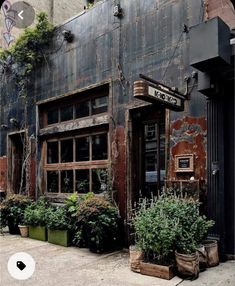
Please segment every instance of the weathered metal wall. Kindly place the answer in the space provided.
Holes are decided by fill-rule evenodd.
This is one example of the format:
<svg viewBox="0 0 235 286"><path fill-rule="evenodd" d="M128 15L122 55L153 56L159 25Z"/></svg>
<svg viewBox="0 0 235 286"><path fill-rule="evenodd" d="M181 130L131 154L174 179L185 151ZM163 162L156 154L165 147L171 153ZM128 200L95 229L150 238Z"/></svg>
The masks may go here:
<svg viewBox="0 0 235 286"><path fill-rule="evenodd" d="M177 86L182 93L186 90L185 76L190 76L192 71L189 66L188 53L188 34L183 32L183 25L190 27L203 20L203 9L201 1L187 0L144 0L121 0L120 3L123 10L123 18L113 17L113 1L109 0L100 3L85 13L73 19L57 29L48 61L43 67L38 69L31 81L32 85L29 91L29 103L28 114L29 136L36 133L36 102L63 95L95 84L110 81L112 88L112 105L110 109L112 119L110 124L112 135L113 164L115 183L118 190L123 212L125 208L126 178L126 168L129 163L126 149L128 141L126 137L125 111L138 103L133 97L133 83L141 73L172 86ZM170 160L174 157L175 151L185 153L184 145L185 137L185 125L191 132L190 143L187 152L195 153L200 170L196 171L196 175L205 180L205 150L206 138L205 122L206 106L205 99L197 93L193 81L189 85L191 91L190 99L187 103L185 112L170 112L171 128L171 141ZM8 85L7 90L3 88L1 92L2 104L4 108L2 118L2 123L9 122L10 117L15 117L19 123L23 122L23 99L19 99L15 90ZM65 29L70 30L75 36L74 42L70 44L64 41L61 32ZM6 132L3 131L1 150L1 155L6 155ZM169 178L176 176L174 170L170 168L169 173ZM38 148L38 160L42 152ZM177 133L177 143L173 140ZM8 131L12 130L10 125Z"/></svg>

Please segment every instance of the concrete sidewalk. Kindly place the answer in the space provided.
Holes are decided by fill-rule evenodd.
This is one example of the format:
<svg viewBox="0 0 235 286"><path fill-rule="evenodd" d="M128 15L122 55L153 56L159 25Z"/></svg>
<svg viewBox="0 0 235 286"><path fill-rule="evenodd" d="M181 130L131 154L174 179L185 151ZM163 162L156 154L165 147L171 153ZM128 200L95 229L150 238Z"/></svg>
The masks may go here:
<svg viewBox="0 0 235 286"><path fill-rule="evenodd" d="M217 286L221 285L226 286L231 286L235 285L235 260L221 264L217 267L209 269L201 274L198 279L194 281L184 281L177 277L169 281L139 274L130 271L128 264L128 253L121 251L109 254L101 255L92 253L87 249L81 249L74 247L65 248L48 243L12 235L5 234L4 236L0 236L0 263L1 267L0 274L0 286L26 285L41 286L55 286L59 285L64 286L128 286L175 286L180 284L182 286ZM7 267L8 258L16 252L26 252L32 256L36 262L36 269L32 277L25 281L18 281L12 278L8 272Z"/></svg>

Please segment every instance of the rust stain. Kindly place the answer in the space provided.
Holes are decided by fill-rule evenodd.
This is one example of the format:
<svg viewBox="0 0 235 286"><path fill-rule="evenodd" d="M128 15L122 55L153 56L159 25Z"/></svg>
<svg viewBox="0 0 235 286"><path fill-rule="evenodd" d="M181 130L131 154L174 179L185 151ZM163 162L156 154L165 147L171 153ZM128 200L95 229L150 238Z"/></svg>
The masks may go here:
<svg viewBox="0 0 235 286"><path fill-rule="evenodd" d="M201 117L197 118L187 116L181 120L177 120L171 124L170 146L170 156L168 174L168 179L171 180L189 180L192 175L194 178L204 182L206 181L206 137L207 123L205 117ZM182 154L194 154L194 173L179 173L181 174L175 172L175 155L179 155Z"/></svg>
<svg viewBox="0 0 235 286"><path fill-rule="evenodd" d="M7 157L5 156L1 157L0 158L0 191L2 191L6 192L7 188Z"/></svg>
<svg viewBox="0 0 235 286"><path fill-rule="evenodd" d="M112 133L111 137L112 155L111 153L112 161L112 172L113 178L114 190L117 190L118 203L119 205L120 213L123 218L125 217L126 203L125 197L126 197L125 191L126 187L126 144L125 131L124 127L118 126Z"/></svg>

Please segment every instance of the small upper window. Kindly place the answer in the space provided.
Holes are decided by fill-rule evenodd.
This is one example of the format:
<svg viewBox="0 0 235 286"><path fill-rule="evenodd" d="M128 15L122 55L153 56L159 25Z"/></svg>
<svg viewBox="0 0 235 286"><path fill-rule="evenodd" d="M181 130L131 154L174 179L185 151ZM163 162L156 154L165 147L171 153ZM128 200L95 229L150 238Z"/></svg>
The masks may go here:
<svg viewBox="0 0 235 286"><path fill-rule="evenodd" d="M47 116L48 121L48 125L58 123L59 121L59 113L58 109L53 109L55 110L48 111Z"/></svg>
<svg viewBox="0 0 235 286"><path fill-rule="evenodd" d="M61 117L61 122L71 120L73 119L73 107L72 105L70 106L61 107L60 111Z"/></svg>
<svg viewBox="0 0 235 286"><path fill-rule="evenodd" d="M107 112L108 108L108 98L107 96L103 96L103 97L96 98L91 101L92 107L92 115L94 115L100 113Z"/></svg>

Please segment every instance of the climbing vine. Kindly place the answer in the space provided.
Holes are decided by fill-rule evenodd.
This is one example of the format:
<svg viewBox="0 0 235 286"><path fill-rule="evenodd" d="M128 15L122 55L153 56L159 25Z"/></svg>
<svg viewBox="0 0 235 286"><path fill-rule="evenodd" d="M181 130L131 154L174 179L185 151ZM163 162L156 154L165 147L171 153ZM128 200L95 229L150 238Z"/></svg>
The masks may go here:
<svg viewBox="0 0 235 286"><path fill-rule="evenodd" d="M28 114L28 102L27 91L31 76L36 67L46 61L46 52L50 45L53 34L54 28L52 24L48 20L47 14L43 12L37 15L37 22L35 27L26 28L23 33L9 49L4 50L0 49L0 64L2 72L0 76L4 76L7 74L11 75L17 89L18 96L24 98L24 126L25 134L22 139L23 145L23 161L21 173L21 177L19 189L19 193L26 193L30 186L30 177L29 173L30 167L30 157L32 152L30 142L32 135L29 139L27 124ZM26 183L26 188L24 191L24 179Z"/></svg>
<svg viewBox="0 0 235 286"><path fill-rule="evenodd" d="M36 66L42 63L46 60L45 54L45 50L49 47L51 41L52 35L54 28L52 24L48 20L47 14L43 12L37 15L37 22L35 27L30 27L25 29L23 33L17 40L14 45L10 48L5 50L0 50L0 59L3 64L5 70L10 70L14 78L18 90L21 97L26 97L27 90L27 86L29 82L29 78Z"/></svg>

